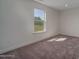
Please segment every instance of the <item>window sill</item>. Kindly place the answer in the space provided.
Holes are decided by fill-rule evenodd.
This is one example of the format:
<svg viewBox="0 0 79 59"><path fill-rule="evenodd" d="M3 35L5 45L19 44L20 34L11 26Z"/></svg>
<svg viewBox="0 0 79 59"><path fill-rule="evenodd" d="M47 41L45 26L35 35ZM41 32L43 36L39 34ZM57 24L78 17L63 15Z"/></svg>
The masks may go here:
<svg viewBox="0 0 79 59"><path fill-rule="evenodd" d="M41 33L45 33L47 31L41 31L37 32L32 32L35 34Z"/></svg>

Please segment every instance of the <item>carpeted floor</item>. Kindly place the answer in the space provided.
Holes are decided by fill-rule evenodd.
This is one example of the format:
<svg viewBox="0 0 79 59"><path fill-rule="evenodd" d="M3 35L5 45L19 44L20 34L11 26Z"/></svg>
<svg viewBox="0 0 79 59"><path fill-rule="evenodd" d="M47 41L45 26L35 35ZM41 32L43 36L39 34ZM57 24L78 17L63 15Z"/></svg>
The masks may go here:
<svg viewBox="0 0 79 59"><path fill-rule="evenodd" d="M68 36L64 35L58 35L52 38L48 39L47 39L37 43L27 46L14 50L10 52L8 52L4 54L3 53L3 57L0 57L0 59L79 59L79 38L75 37ZM5 58L4 56L5 54Z"/></svg>

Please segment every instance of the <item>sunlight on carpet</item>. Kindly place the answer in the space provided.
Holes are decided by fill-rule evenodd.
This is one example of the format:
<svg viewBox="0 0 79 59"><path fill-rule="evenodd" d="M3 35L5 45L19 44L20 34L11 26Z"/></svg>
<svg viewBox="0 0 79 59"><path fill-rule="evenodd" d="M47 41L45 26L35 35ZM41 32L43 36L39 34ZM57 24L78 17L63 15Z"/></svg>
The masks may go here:
<svg viewBox="0 0 79 59"><path fill-rule="evenodd" d="M64 41L68 38L56 38L48 40L48 42L57 41Z"/></svg>

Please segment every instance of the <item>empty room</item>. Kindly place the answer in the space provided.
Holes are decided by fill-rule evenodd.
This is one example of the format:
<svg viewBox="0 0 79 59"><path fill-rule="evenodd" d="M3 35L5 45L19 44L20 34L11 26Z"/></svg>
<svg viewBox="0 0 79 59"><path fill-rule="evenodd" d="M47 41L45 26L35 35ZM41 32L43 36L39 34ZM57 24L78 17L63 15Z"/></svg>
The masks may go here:
<svg viewBox="0 0 79 59"><path fill-rule="evenodd" d="M0 0L0 59L79 59L79 0Z"/></svg>

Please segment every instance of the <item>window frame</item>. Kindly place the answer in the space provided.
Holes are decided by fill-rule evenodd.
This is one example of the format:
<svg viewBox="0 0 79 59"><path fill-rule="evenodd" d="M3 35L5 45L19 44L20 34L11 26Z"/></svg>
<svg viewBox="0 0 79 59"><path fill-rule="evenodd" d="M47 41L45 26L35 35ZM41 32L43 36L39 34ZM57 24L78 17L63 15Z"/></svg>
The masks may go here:
<svg viewBox="0 0 79 59"><path fill-rule="evenodd" d="M33 33L42 33L46 32L46 11L44 9L38 8L34 8L33 13L35 9L42 10L44 11L44 20L45 18L44 23L44 27L43 31L41 31L35 32L34 23L35 19L34 12L33 15L34 18L33 23Z"/></svg>

